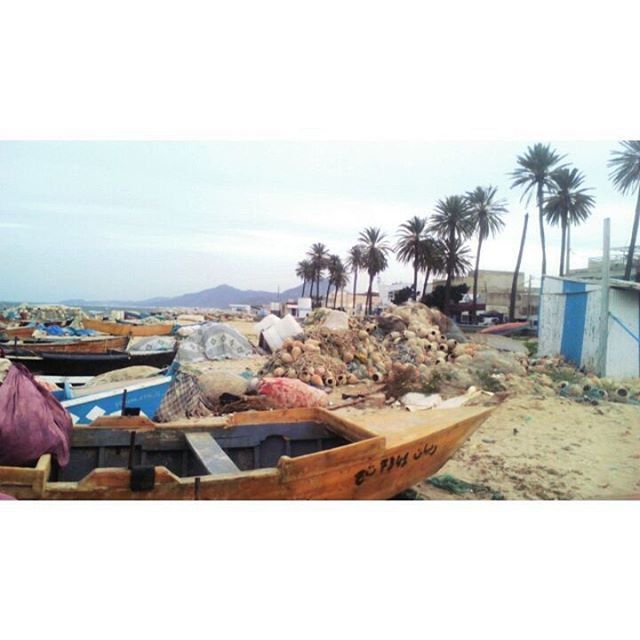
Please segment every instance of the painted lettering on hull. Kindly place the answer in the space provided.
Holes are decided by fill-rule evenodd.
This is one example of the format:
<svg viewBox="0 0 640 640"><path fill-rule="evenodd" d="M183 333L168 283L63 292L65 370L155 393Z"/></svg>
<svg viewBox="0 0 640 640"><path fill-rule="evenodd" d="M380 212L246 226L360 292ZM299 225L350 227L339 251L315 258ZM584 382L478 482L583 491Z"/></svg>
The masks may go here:
<svg viewBox="0 0 640 640"><path fill-rule="evenodd" d="M357 486L362 485L367 479L377 475L385 475L394 471L402 468L414 461L418 461L424 456L433 456L437 450L437 445L428 443L413 451L409 451L399 454L383 458L378 465L370 465L358 471L354 477L354 481Z"/></svg>

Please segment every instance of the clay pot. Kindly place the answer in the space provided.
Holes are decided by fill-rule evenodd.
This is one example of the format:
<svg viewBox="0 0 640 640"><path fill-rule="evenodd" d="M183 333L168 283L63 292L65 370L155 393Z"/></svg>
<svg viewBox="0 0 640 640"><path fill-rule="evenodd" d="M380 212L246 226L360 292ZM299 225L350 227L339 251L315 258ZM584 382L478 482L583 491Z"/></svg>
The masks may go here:
<svg viewBox="0 0 640 640"><path fill-rule="evenodd" d="M324 386L323 381L320 375L316 374L315 374L310 377L310 384L314 385L315 386L320 387Z"/></svg>

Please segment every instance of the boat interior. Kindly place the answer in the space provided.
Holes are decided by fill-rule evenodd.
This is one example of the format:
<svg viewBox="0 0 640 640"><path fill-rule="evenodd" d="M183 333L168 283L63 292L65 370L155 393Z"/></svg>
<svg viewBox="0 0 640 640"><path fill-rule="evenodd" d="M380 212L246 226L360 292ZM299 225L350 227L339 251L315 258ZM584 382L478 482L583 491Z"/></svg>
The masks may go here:
<svg viewBox="0 0 640 640"><path fill-rule="evenodd" d="M223 426L213 427L168 428L132 430L117 428L74 428L69 464L62 468L53 463L50 481L74 482L80 480L96 468L126 468L164 466L177 476L188 477L262 469L275 467L281 456L297 457L347 445L367 437L342 430L339 425L332 425L316 420L285 423L245 424L229 429Z"/></svg>

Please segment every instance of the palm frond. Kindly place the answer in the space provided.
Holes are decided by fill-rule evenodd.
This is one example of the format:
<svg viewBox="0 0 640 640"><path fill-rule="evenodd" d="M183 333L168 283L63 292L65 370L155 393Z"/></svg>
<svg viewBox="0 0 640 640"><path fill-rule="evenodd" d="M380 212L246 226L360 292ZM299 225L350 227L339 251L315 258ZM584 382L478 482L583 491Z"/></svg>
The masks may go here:
<svg viewBox="0 0 640 640"><path fill-rule="evenodd" d="M640 141L635 140L621 141L622 150L613 150L608 164L612 169L610 177L615 187L624 195L640 186Z"/></svg>

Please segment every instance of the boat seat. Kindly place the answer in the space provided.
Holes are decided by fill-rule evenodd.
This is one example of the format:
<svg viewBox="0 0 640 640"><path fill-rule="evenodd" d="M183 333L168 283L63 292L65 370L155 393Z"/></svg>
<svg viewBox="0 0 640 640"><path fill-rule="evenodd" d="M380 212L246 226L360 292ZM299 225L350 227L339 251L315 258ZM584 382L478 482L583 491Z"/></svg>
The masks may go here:
<svg viewBox="0 0 640 640"><path fill-rule="evenodd" d="M188 445L198 459L210 474L238 473L240 470L210 434L205 432L193 432L184 434Z"/></svg>

